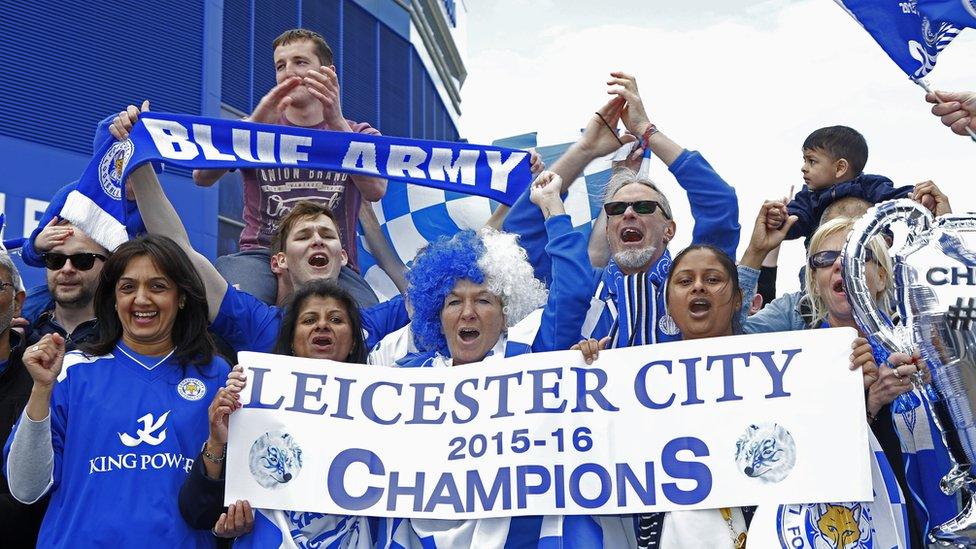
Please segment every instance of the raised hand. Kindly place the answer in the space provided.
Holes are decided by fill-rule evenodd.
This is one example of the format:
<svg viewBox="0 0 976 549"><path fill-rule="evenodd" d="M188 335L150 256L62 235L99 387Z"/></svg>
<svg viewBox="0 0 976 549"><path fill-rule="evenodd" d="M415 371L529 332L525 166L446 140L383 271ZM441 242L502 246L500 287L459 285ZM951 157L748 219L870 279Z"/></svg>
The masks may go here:
<svg viewBox="0 0 976 549"><path fill-rule="evenodd" d="M598 340L592 338L581 340L580 342L572 346L569 350L579 350L581 351L586 364L592 364L599 356L599 351L605 349L611 339L608 336L598 341Z"/></svg>
<svg viewBox="0 0 976 549"><path fill-rule="evenodd" d="M769 252L779 246L784 240L789 229L798 219L796 215L791 215L777 228L770 228L776 224L769 221L770 211L785 209L782 201L772 201L766 200L762 206L756 219L749 245L740 263L753 268L760 268L763 259Z"/></svg>
<svg viewBox="0 0 976 549"><path fill-rule="evenodd" d="M224 388L219 389L208 409L209 425L209 443L216 445L222 445L227 444L229 419L231 413L242 407L240 400L240 393L246 385L246 377L241 367L237 365L229 374Z"/></svg>
<svg viewBox="0 0 976 549"><path fill-rule="evenodd" d="M533 182L530 187L530 201L539 207L546 219L553 215L559 215L565 213L564 206L560 194L562 183L562 178L557 174L550 171L543 171Z"/></svg>
<svg viewBox="0 0 976 549"><path fill-rule="evenodd" d="M899 396L913 390L912 378L919 370L916 364L920 359L917 352L912 356L902 353L892 353L888 359L888 365L879 368L877 380L868 388L867 403L867 410L874 416L880 408L892 402Z"/></svg>
<svg viewBox="0 0 976 549"><path fill-rule="evenodd" d="M916 184L912 193L911 198L921 204L932 212L934 216L939 216L952 213L952 209L947 196L931 181L927 181Z"/></svg>
<svg viewBox="0 0 976 549"><path fill-rule="evenodd" d="M615 151L623 145L637 140L636 136L628 134L618 135L617 128L626 100L620 96L616 96L603 106L590 118L578 143L590 156L597 157L606 155Z"/></svg>
<svg viewBox="0 0 976 549"><path fill-rule="evenodd" d="M322 104L323 110L323 118L332 130L345 130L346 123L342 113L340 88L335 70L329 66L323 66L316 70L310 70L303 79L303 83L310 94Z"/></svg>
<svg viewBox="0 0 976 549"><path fill-rule="evenodd" d="M530 171L533 176L537 176L546 169L546 166L540 155L538 154L534 148L530 148L528 151L530 155Z"/></svg>
<svg viewBox="0 0 976 549"><path fill-rule="evenodd" d="M950 128L955 133L961 135L969 135L967 128L976 132L976 92L948 92L938 91L926 94L926 100L934 105L931 110L933 114L941 118L942 123Z"/></svg>
<svg viewBox="0 0 976 549"><path fill-rule="evenodd" d="M137 121L139 116L143 112L148 112L150 108L149 100L144 100L140 108L134 105L130 105L118 115L114 118L109 130L112 135L117 139L121 141L127 139L132 128Z"/></svg>
<svg viewBox="0 0 976 549"><path fill-rule="evenodd" d="M851 370L861 369L862 373L864 388L868 389L879 379L879 368L875 361L872 347L866 338L859 337L854 340L852 347L852 353L850 357L851 362L850 367Z"/></svg>
<svg viewBox="0 0 976 549"><path fill-rule="evenodd" d="M49 389L53 387L62 369L65 352L65 340L61 335L55 333L45 335L34 345L29 347L24 353L23 362L34 382L34 385L42 388Z"/></svg>
<svg viewBox="0 0 976 549"><path fill-rule="evenodd" d="M637 136L642 136L651 123L642 102L637 86L635 77L620 71L611 72L611 78L607 81L608 89L607 93L624 99L626 102L621 111L621 119L628 131Z"/></svg>
<svg viewBox="0 0 976 549"><path fill-rule="evenodd" d="M34 248L39 252L47 252L55 247L63 244L69 237L73 235L74 230L72 226L57 225L61 220L59 216L54 216L45 226L37 236L34 241Z"/></svg>
<svg viewBox="0 0 976 549"><path fill-rule="evenodd" d="M253 529L254 517L254 513L248 501L244 500L240 500L229 505L226 512L222 513L219 518L213 529L213 534L218 537L227 538L234 538L239 537L248 533Z"/></svg>
<svg viewBox="0 0 976 549"><path fill-rule="evenodd" d="M289 78L278 84L274 87L266 94L262 98L251 114L246 120L254 122L269 124L274 124L278 122L282 113L286 110L293 100L289 95L294 89L302 83L302 78L295 76Z"/></svg>

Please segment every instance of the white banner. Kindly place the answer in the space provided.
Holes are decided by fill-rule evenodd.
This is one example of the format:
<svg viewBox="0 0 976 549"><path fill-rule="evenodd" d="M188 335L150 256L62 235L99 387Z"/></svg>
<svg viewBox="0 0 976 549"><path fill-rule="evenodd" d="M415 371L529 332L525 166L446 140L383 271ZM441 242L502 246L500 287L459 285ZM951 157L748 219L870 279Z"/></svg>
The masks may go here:
<svg viewBox="0 0 976 549"><path fill-rule="evenodd" d="M872 500L872 488L861 372L848 370L854 330L844 328L720 338L605 351L593 365L585 366L578 351L535 354L450 368L387 368L251 353L238 355L249 378L242 409L232 414L227 462L226 501L247 500L256 508L393 517L470 518L524 515L608 514L793 503Z"/></svg>

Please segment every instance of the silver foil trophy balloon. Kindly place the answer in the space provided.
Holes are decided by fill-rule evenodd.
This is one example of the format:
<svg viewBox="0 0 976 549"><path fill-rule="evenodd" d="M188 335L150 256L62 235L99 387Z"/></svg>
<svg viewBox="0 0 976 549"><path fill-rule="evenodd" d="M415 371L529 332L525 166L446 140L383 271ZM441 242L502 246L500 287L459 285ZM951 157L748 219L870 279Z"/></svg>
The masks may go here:
<svg viewBox="0 0 976 549"><path fill-rule="evenodd" d="M910 200L902 199L883 203L873 208L856 223L843 252L843 278L855 318L862 329L890 352L911 352L918 348L927 366L914 379L916 386L929 402L935 424L948 451L952 467L942 479L940 487L948 496L962 490L966 506L959 515L931 530L928 541L944 546L976 547L976 510L971 497L976 488L971 470L976 461L976 340L976 214L944 215L935 220L925 208ZM904 222L909 228L904 242L892 256L894 283L894 302L901 322L896 326L879 306L867 285L866 247L895 222ZM894 402L891 410L898 412Z"/></svg>

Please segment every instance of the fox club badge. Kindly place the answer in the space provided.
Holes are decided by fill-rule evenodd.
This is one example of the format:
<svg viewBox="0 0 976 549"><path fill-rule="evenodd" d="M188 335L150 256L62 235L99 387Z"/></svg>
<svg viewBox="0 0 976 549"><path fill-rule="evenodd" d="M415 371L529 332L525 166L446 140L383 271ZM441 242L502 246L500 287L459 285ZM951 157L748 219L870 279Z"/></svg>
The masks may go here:
<svg viewBox="0 0 976 549"><path fill-rule="evenodd" d="M660 317L658 324L659 329L665 334L671 336L679 335L680 331L675 322L673 318L670 314L666 314Z"/></svg>
<svg viewBox="0 0 976 549"><path fill-rule="evenodd" d="M819 549L870 549L876 546L870 507L862 503L821 503L816 504L780 505L777 514L777 531L782 548Z"/></svg>
<svg viewBox="0 0 976 549"><path fill-rule="evenodd" d="M99 181L104 192L111 198L115 200L121 200L122 194L122 176L135 147L130 139L114 143L100 160L98 171Z"/></svg>
<svg viewBox="0 0 976 549"><path fill-rule="evenodd" d="M202 381L195 378L189 377L182 380L177 387L177 391L180 396L186 400L191 401L197 401L203 398L207 392L206 387Z"/></svg>

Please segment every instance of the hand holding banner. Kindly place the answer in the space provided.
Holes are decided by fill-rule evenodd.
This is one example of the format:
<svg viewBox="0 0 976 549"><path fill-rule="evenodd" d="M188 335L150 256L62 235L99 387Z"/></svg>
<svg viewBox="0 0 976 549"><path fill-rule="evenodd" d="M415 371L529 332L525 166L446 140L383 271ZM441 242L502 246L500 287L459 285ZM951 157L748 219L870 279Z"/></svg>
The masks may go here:
<svg viewBox="0 0 976 549"><path fill-rule="evenodd" d="M231 417L227 464L226 501L247 499L254 507L355 515L460 519L526 515L611 514L730 507L760 504L871 500L872 490L861 374L847 368L853 329L829 329L790 333L788 345L779 334L750 335L604 351L594 364L586 367L577 351L525 355L493 362L446 369L401 369L365 366L242 352L239 358L250 380L241 400L246 405Z"/></svg>

